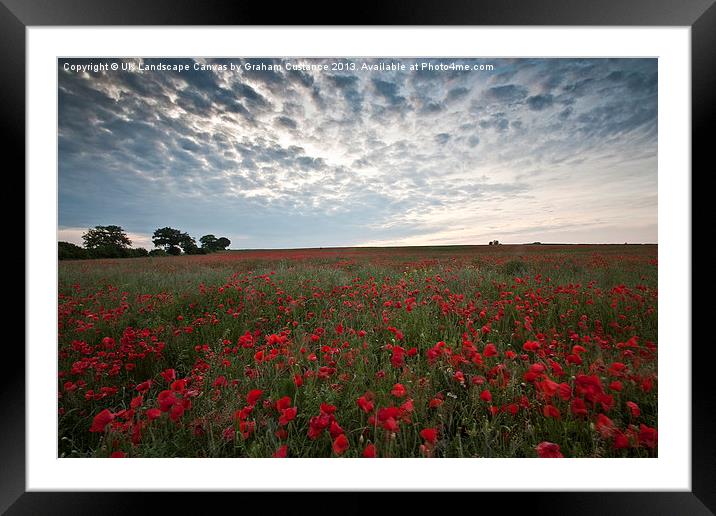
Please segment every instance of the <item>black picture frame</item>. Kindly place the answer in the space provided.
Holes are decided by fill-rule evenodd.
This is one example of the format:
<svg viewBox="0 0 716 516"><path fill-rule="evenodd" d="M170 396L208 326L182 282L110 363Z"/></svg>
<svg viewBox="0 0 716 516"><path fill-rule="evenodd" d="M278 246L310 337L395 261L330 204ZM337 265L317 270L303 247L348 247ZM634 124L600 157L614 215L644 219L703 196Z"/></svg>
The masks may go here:
<svg viewBox="0 0 716 516"><path fill-rule="evenodd" d="M713 0L531 0L494 0L477 2L468 0L363 1L339 15L336 2L328 5L289 3L278 8L270 3L247 3L210 0L199 2L181 0L0 0L0 119L7 132L3 142L5 163L14 162L17 168L25 170L25 98L26 56L25 31L28 26L137 25L278 25L302 23L313 25L490 25L511 26L534 25L565 26L691 26L692 118L692 180L713 170L708 129L713 125L716 94L716 7ZM692 346L692 490L688 492L621 492L505 493L472 493L470 501L476 508L488 501L504 507L505 496L509 496L509 509L522 508L533 514L716 514L716 448L713 437L716 409L714 390L707 380L713 375L710 353L711 339L699 340L685 329L684 341L668 345ZM12 514L114 514L148 510L147 497L157 498L164 512L187 507L187 496L175 494L25 492L25 352L13 343L15 357L10 357L12 368L4 368L0 393L0 408L3 418L0 445L0 510ZM692 235L713 235L713 230L705 228L711 214L695 212L692 200ZM346 512L362 511L373 502L358 493L351 493ZM692 305L692 321L708 320L708 305L685 300ZM292 494L291 506L310 508L312 504L299 501L304 494ZM212 507L224 503L229 495L212 493ZM25 192L24 180L9 191ZM281 503L282 497L272 496L273 503ZM691 246L692 270L696 264Z"/></svg>

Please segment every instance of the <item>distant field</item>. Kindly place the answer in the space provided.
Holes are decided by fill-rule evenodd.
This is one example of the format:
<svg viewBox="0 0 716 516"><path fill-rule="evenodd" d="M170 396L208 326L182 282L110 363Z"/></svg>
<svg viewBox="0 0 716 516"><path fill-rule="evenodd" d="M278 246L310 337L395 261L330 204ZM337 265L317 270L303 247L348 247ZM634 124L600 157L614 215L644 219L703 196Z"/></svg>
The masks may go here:
<svg viewBox="0 0 716 516"><path fill-rule="evenodd" d="M657 245L504 245L235 251L195 256L59 262L59 455L67 457L366 457L652 457L657 455Z"/></svg>

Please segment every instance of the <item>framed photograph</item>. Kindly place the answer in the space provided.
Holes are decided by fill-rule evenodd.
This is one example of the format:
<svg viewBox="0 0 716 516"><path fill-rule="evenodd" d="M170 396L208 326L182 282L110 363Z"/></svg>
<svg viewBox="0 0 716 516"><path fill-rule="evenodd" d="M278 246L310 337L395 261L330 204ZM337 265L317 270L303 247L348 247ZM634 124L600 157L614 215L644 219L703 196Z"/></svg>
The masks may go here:
<svg viewBox="0 0 716 516"><path fill-rule="evenodd" d="M713 118L716 7L704 0L683 5L589 4L419 3L407 14L392 4L359 14L346 25L252 7L237 13L221 4L198 8L163 2L131 6L100 2L6 2L1 6L3 118L11 129L8 148L26 172L26 342L0 396L6 412L1 508L11 514L73 512L78 504L103 512L124 512L143 505L142 491L350 491L395 491L520 492L515 500L537 511L598 513L669 512L711 514L716 505L715 452L709 434L714 406L704 349L692 344L692 168L705 165L705 128Z"/></svg>

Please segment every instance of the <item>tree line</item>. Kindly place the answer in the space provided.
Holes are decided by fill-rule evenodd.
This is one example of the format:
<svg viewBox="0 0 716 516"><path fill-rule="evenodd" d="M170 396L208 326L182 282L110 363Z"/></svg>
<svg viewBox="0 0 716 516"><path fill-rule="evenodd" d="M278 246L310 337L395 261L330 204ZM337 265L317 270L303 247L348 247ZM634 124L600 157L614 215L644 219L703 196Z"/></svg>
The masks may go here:
<svg viewBox="0 0 716 516"><path fill-rule="evenodd" d="M124 230L120 226L111 225L107 226L95 226L83 234L83 246L63 241L58 242L58 256L60 260L71 259L116 258L124 258L153 256L206 254L225 250L231 243L227 237L217 237L212 234L201 236L198 246L196 240L187 233L171 227L158 228L153 234L152 241L155 248L149 251L144 248L132 248L132 243Z"/></svg>

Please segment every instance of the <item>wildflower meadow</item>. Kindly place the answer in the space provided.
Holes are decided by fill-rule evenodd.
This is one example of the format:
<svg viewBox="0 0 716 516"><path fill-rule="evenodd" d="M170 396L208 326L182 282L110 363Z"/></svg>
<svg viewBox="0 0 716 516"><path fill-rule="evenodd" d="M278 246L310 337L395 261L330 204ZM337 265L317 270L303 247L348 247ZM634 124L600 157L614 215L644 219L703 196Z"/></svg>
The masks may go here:
<svg viewBox="0 0 716 516"><path fill-rule="evenodd" d="M657 442L657 245L501 245L389 248L348 248L219 252L208 255L65 261L59 263L58 308L58 456L63 457L336 457L344 458L539 457L656 457Z"/></svg>

